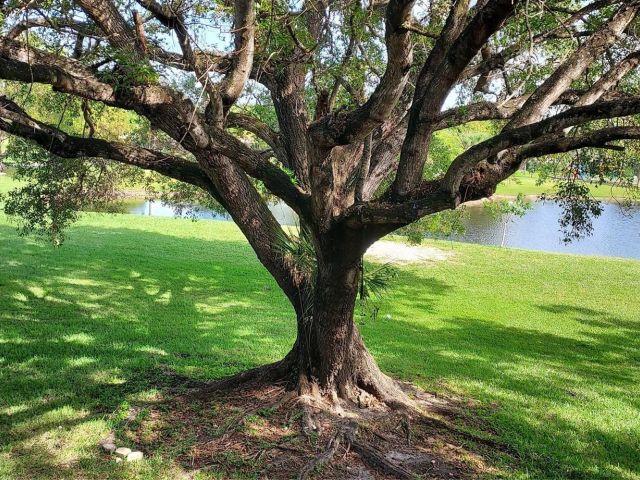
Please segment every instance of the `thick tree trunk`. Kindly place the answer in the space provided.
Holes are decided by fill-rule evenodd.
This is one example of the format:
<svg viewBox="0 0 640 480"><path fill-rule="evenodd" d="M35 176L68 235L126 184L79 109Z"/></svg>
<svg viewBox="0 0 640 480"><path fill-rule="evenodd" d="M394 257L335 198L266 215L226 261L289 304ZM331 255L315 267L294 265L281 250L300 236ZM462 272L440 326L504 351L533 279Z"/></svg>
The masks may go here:
<svg viewBox="0 0 640 480"><path fill-rule="evenodd" d="M215 383L212 387L226 387L249 381L274 382L285 382L301 395L307 395L334 405L346 402L362 407L384 404L394 407L409 406L411 401L395 381L382 373L366 347L354 321L354 314L360 282L360 263L364 244L362 232L350 231L321 237L315 246L319 253L317 263L317 275L311 297L300 291L294 295L288 294L297 314L297 336L295 344L285 358L275 363L254 369Z"/></svg>
<svg viewBox="0 0 640 480"><path fill-rule="evenodd" d="M319 260L318 275L314 291L312 314L299 320L298 325L298 336L295 348L298 363L296 367L299 392L325 398L334 403L342 400L355 403L360 406L369 406L377 402L381 402L395 406L409 403L408 399L395 382L380 371L375 361L366 348L354 320L354 314L359 284L359 262L342 258L333 258L328 261Z"/></svg>

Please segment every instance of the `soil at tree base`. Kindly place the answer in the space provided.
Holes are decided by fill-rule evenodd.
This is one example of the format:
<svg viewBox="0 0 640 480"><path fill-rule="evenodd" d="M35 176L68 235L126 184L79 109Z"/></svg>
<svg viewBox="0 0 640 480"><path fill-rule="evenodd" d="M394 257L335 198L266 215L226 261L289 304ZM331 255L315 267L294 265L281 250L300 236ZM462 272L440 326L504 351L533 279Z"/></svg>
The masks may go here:
<svg viewBox="0 0 640 480"><path fill-rule="evenodd" d="M188 380L165 370L164 391L155 403L146 404L149 413L144 419L130 422L118 433L148 452L170 452L186 471L210 471L229 479L242 478L278 479L305 478L332 479L386 479L390 478L465 479L498 472L483 458L498 452L506 454L502 447L491 440L489 434L479 436L461 431L456 426L462 418L468 416L470 405L464 405L458 400L425 393L408 384L402 386L416 402L421 411L393 411L384 407L360 409L354 406L339 413L321 406L310 408L319 429L305 432L303 418L308 404L294 391L289 391L282 385L254 381L225 389L211 390L209 386Z"/></svg>

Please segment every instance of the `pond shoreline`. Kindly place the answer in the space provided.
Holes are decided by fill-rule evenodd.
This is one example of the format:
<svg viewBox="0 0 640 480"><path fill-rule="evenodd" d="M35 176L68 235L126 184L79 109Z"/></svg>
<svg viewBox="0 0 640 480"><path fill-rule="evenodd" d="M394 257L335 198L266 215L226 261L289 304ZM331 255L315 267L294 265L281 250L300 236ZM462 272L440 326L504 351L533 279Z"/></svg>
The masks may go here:
<svg viewBox="0 0 640 480"><path fill-rule="evenodd" d="M452 241L489 245L501 245L504 234L506 247L519 248L538 251L606 256L640 259L640 204L632 204L627 207L616 201L602 202L603 214L593 220L594 229L591 236L566 244L561 241L563 235L559 230L559 221L563 210L553 201L541 201L537 199L523 217L497 219L492 217L483 205L484 200L464 203L466 212L463 219L464 234L446 237ZM158 201L139 201L128 205L128 213L149 216L176 217L173 208ZM285 204L269 204L269 208L281 225L297 225L297 218L293 211ZM219 220L230 221L231 217L204 208L193 212L189 216L206 220ZM490 201L506 198L504 196L493 196Z"/></svg>
<svg viewBox="0 0 640 480"><path fill-rule="evenodd" d="M515 195L495 194L490 197L485 197L481 199L468 201L460 204L466 206L481 206L486 201L514 200L518 197ZM640 205L640 198L627 198L605 197L592 197L596 200L604 203L617 204L625 204ZM549 200L544 200L543 195L530 194L524 195L524 199L532 202L541 201L551 201Z"/></svg>

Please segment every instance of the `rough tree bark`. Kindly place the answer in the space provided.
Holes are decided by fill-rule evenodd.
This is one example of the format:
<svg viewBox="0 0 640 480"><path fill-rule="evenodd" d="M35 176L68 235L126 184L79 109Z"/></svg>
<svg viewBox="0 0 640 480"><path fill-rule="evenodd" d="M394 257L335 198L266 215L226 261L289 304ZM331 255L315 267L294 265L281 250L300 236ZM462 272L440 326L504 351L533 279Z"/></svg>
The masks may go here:
<svg viewBox="0 0 640 480"><path fill-rule="evenodd" d="M408 399L389 377L382 373L366 347L354 321L354 313L360 282L360 263L362 253L375 238L365 238L360 230L350 231L348 229L319 238L318 271L314 289L312 315L303 319L296 344L299 351L299 388L301 392L324 396L334 402L339 399L351 401L362 406L370 405L374 398L390 405L409 404Z"/></svg>

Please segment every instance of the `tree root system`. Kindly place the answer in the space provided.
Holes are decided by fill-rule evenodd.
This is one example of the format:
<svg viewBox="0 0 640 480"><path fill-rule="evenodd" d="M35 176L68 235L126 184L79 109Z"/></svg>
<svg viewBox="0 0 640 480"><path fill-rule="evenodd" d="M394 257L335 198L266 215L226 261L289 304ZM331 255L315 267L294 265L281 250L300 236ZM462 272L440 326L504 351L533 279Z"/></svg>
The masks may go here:
<svg viewBox="0 0 640 480"><path fill-rule="evenodd" d="M259 375L252 375L247 382L228 381L195 389L187 393L169 396L157 404L144 419L134 422L125 434L143 450L168 452L187 472L210 471L223 478L304 479L452 479L471 478L494 471L481 456L501 447L488 437L466 433L459 427L464 410L457 401L426 393L408 384L396 383L414 403L413 408L396 408L382 405L372 408L345 403L333 404L320 397L300 393Z"/></svg>

